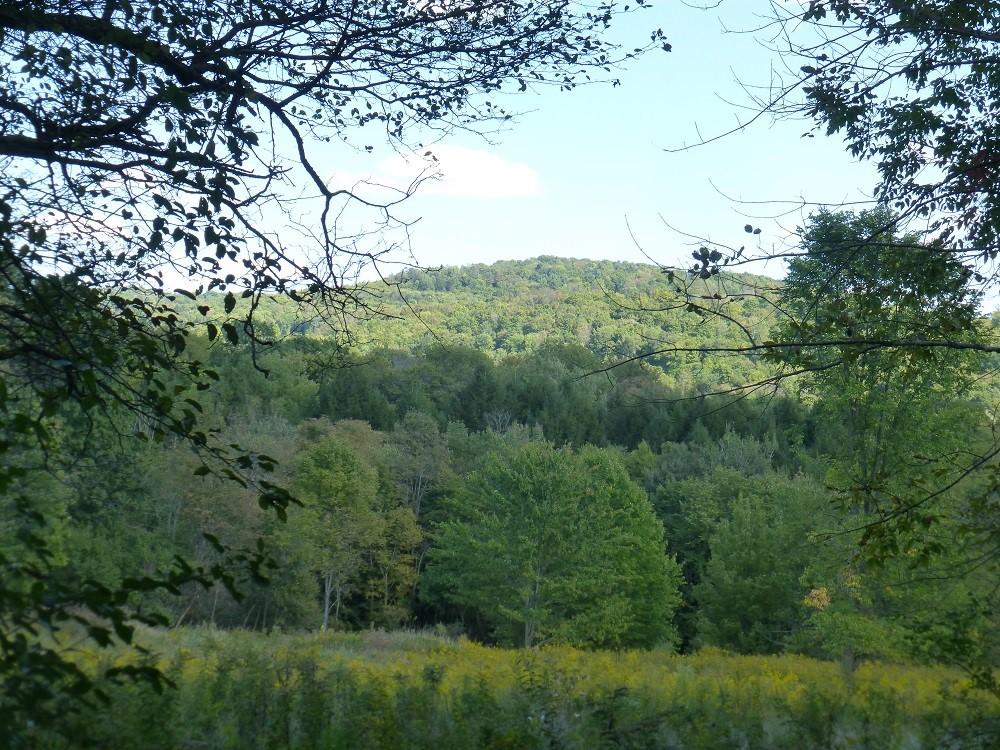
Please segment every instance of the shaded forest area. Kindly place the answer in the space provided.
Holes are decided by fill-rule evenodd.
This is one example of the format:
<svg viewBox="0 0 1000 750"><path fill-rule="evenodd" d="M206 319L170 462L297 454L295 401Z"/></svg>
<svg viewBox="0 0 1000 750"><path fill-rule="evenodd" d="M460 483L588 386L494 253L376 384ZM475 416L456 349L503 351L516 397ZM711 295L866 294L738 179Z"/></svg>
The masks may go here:
<svg viewBox="0 0 1000 750"><path fill-rule="evenodd" d="M166 567L177 556L208 568L220 560L219 548L252 548L261 537L272 559L266 587L244 580L238 600L222 585L188 585L179 596L150 594L139 606L161 609L173 625L207 623L229 628L441 628L489 643L696 648L711 645L746 654L795 652L853 662L869 657L979 664L995 655L995 611L981 606L995 583L987 568L962 575L951 573L977 557L976 538L955 531L979 486L974 478L948 492L918 545L875 566L856 553L863 517L846 494L847 476L867 461L885 461L893 446L874 445L875 458L858 451L870 435L851 435L860 404L812 394L795 381L756 397L690 397L759 377L771 365L743 357L680 360L665 370L645 360L600 373L610 344L625 358L663 336L724 344L733 330L683 311L629 316L606 290L617 287L621 299L652 299L660 276L649 266L543 259L415 276L401 287L421 317L373 324L386 347L349 350L293 305L274 303L259 312L281 342L259 355L255 371L249 346L204 340L191 351L220 377L203 402L205 424L218 426L221 441L250 446L278 462L278 478L303 505L289 509L287 524L258 509L255 491L213 476L197 477L200 458L185 444L120 442L111 433L68 418L55 421L64 439L64 468L37 488L61 522L51 530L65 570L115 586L136 570ZM984 410L993 393L972 387L959 396L936 392L929 412L903 415L900 404L883 404L880 416L941 455L991 440ZM899 465L885 472L896 482L911 482L925 468ZM543 549L552 559L545 569L531 564ZM743 313L749 326L760 309L749 305ZM590 327L582 345L581 320Z"/></svg>

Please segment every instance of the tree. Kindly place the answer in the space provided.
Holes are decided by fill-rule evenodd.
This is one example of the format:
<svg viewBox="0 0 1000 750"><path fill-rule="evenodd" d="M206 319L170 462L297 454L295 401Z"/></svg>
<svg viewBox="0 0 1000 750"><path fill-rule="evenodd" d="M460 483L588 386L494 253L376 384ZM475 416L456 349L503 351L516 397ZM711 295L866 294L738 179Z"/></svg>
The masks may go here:
<svg viewBox="0 0 1000 750"><path fill-rule="evenodd" d="M768 71L772 78L766 94L754 100L755 116L730 130L700 141L700 146L745 128L765 116L805 118L813 123L814 131L842 137L853 156L875 162L880 176L873 202L892 210L881 215L885 222L868 238L878 245L881 237L920 228L909 237L937 249L968 269L969 283L985 291L996 288L995 259L1000 248L1000 203L997 199L1000 128L995 119L1000 93L996 73L996 53L1000 40L992 23L999 6L992 0L976 0L960 3L947 0L811 0L807 3L770 2L771 20L756 30L765 30L787 71ZM754 250L739 242L728 246L704 240L690 269L694 278L709 280L725 270L770 257L791 258L806 252L803 247L784 247L776 251ZM989 339L968 337L956 342L955 329L926 327L917 338L885 338L868 342L874 348L935 350L945 348L994 353L998 346ZM775 291L767 288L726 290L724 285L708 292L673 274L682 302L701 315L725 315L725 310L741 297ZM762 352L785 341L756 341L751 335L746 346L725 350L725 354ZM762 229L748 224L745 231L758 236ZM907 242L897 245L898 255L907 254ZM760 91L750 83L744 90Z"/></svg>
<svg viewBox="0 0 1000 750"><path fill-rule="evenodd" d="M862 539L874 556L899 548L898 532L918 532L918 524L933 516L912 512L933 501L943 489L993 460L1000 446L983 444L979 453L953 454L962 439L950 431L963 408L958 399L972 397L965 388L981 376L982 360L975 357L998 350L979 314L982 292L974 271L943 242L898 232L899 216L881 208L858 213L818 211L799 232L798 248L788 260L788 275L783 283L764 286L732 279L724 269L729 261L718 248L701 247L688 274L665 268L675 303L694 314L728 321L743 338L742 342L664 348L654 354L699 352L702 356L747 354L770 366L764 377L715 389L708 396L728 397L734 403L757 391L776 393L794 377L805 394L819 395L820 408L837 409L848 430L839 440L856 460L841 488L865 511L881 512ZM771 309L766 334L734 317L731 305L748 296L764 298ZM935 452L951 466L928 460ZM907 486L890 486L893 475ZM742 263L743 248L732 256ZM724 410L721 403L711 413Z"/></svg>
<svg viewBox="0 0 1000 750"><path fill-rule="evenodd" d="M673 614L679 603L679 567L665 553L662 525L657 521L644 494L628 477L624 468L610 452L585 447L576 454L537 443L515 448L507 457L493 456L456 489L450 508L452 515L437 527L423 584L425 596L445 600L478 612L491 625L498 640L530 646L551 642L598 646L649 646L674 640Z"/></svg>
<svg viewBox="0 0 1000 750"><path fill-rule="evenodd" d="M767 289L743 287L726 300L726 258L718 249L700 248L693 272L685 278L673 277L674 287L694 313L731 320L747 339L743 345L703 348L710 353L752 353L771 365L773 371L761 380L718 391L738 398L761 387L776 390L795 377L800 394L813 403L817 424L813 439L833 458L826 480L836 491L844 516L817 530L834 542L848 540L855 546L836 544L824 578L813 573L815 596L806 598L813 611L802 644L815 634L850 667L862 655L899 655L921 627L913 618L929 623L928 610L902 607L880 591L887 577L881 569L924 569L925 575L964 578L985 567L995 571L997 527L990 486L996 487L997 441L986 433L979 385L990 373L982 355L996 351L980 311L983 278L946 239L901 233L899 213L881 208L858 213L818 211L801 231L784 281ZM744 293L765 297L772 306L776 320L765 341L727 314L725 306ZM960 620L979 624L995 616L995 592L980 591L948 600L952 612L967 607ZM975 645L964 659L950 657L995 690L988 653L972 638L935 623L950 639ZM990 480L973 495L960 492L974 472L989 468ZM711 622L710 636L719 637L719 629ZM725 584L726 569L714 571Z"/></svg>
<svg viewBox="0 0 1000 750"><path fill-rule="evenodd" d="M379 545L384 535L384 522L375 508L379 481L375 470L363 464L348 447L335 438L326 439L304 450L297 460L294 489L303 507L291 517L284 534L284 545L294 558L301 561L318 582L321 618L320 629L327 630L331 619L339 624L346 599L360 587L369 550Z"/></svg>
<svg viewBox="0 0 1000 750"><path fill-rule="evenodd" d="M793 259L777 302L786 315L772 333L777 341L790 343L786 349L775 350L771 358L805 374L804 391L815 395L828 423L843 425L835 453L841 461L833 482L856 512L875 522L860 539L870 558L880 558L898 550L900 537L911 537L936 519L926 497L935 491L946 462L966 468L956 452L969 446L969 419L976 411L958 403L979 373L968 353L956 348L882 347L875 342L943 338L956 344L978 340L980 293L970 286L971 271L938 244L923 245L913 236L897 236L891 229L896 223L890 211L878 210L857 214L821 212L813 216L803 234L803 256ZM925 553L938 549L935 542Z"/></svg>
<svg viewBox="0 0 1000 750"><path fill-rule="evenodd" d="M398 457L389 435L374 431L367 423L348 420L335 423L330 431L333 436L351 446L352 450L367 466L377 468L379 476L379 489L376 508L382 522L383 534L379 544L369 550L365 574L366 607L358 621L371 627L378 625L388 627L397 626L411 616L409 605L419 570L420 552L423 548L424 536L414 508L405 490L400 484L395 461Z"/></svg>
<svg viewBox="0 0 1000 750"><path fill-rule="evenodd" d="M789 637L798 627L802 619L800 603L804 594L799 580L818 551L810 534L829 507L828 497L817 486L802 479L792 480L767 477L750 484L749 492L741 492L708 534L709 558L702 567L700 579L693 592L698 612L697 621L698 642L748 653L773 653L783 651Z"/></svg>
<svg viewBox="0 0 1000 750"><path fill-rule="evenodd" d="M852 156L873 162L880 171L873 202L894 209L897 229L916 218L929 236L936 236L955 257L979 269L982 283L994 284L998 280L989 263L1000 251L1000 208L996 187L1000 166L1000 127L995 118L1000 92L996 76L996 56L1000 39L992 23L998 9L995 0L956 2L949 0L812 0L796 3L770 0L770 11L753 30L782 63L766 71L770 83L743 82L753 115L729 129L700 140L696 145L704 145L745 129L766 116L812 121L810 136L819 133L841 137ZM706 247L704 271L725 257L730 262L745 263L761 257L742 248ZM720 254L709 258L712 248Z"/></svg>
<svg viewBox="0 0 1000 750"><path fill-rule="evenodd" d="M381 126L384 138L404 146L420 139L426 128L479 127L510 117L485 96L515 86L552 84L566 88L635 54L620 54L602 37L622 9L611 3L585 9L561 2L512 3L478 0L453 4L378 2L362 6L343 2L244 0L203 4L82 0L76 3L44 2L0 6L0 59L9 73L0 89L1 216L5 248L3 268L14 294L39 295L25 283L58 268L89 291L104 285L169 290L178 273L191 287L187 291L236 289L248 302L240 311L243 333L256 341L255 313L266 293L287 292L312 300L325 317L370 311L371 296L350 284L361 264L383 254L353 232L347 240L334 224L347 202L374 209L383 229L397 224L391 209L409 190L380 202L328 184L314 141L344 139L356 148L380 140L367 132ZM305 184L317 198L318 226L299 233L315 244L313 257L267 228ZM114 321L148 323L152 312L121 299ZM62 296L89 311L99 307L106 293L88 301L65 290ZM233 312L236 300L227 296L225 316ZM664 43L657 30L649 46Z"/></svg>
<svg viewBox="0 0 1000 750"><path fill-rule="evenodd" d="M822 658L838 658L846 672L851 672L863 658L913 659L937 663L945 662L966 670L981 686L997 688L992 673L996 658L997 613L995 607L996 570L988 564L970 568L966 562L971 558L981 563L983 548L960 528L963 523L961 498L948 497L949 515L922 533L940 543L941 551L921 561L903 551L873 566L858 558L857 516L843 513L835 523L838 533L814 544L811 557L802 577L804 624L787 642L790 647ZM829 520L819 528L829 531Z"/></svg>
<svg viewBox="0 0 1000 750"><path fill-rule="evenodd" d="M998 279L995 260L1000 249L1000 205L996 179L1000 171L1000 130L996 117L1000 95L996 63L999 41L994 21L1000 7L992 0L953 2L946 0L811 0L807 3L771 2L772 22L762 25L787 71L768 71L773 85L755 102L756 116L734 128L740 130L765 116L806 117L815 131L843 138L852 156L872 161L880 171L874 202L891 210L853 242L859 255L887 262L888 270L903 274L882 287L868 287L869 302L881 296L879 310L872 308L867 330L844 326L844 310L828 318L832 338L804 341L791 325L767 340L759 340L744 326L745 345L702 349L705 353L788 353L792 347L809 347L814 359L730 389L733 395L778 386L790 377L828 365L834 375L834 360L845 354L873 374L886 364L880 376L893 408L862 409L879 425L895 421L895 435L911 437L890 412L902 417L910 405L899 399L900 393L930 395L915 386L922 377L932 385L946 352L976 352L984 380L989 378L998 344L975 319L975 293L995 294ZM886 516L868 519L872 532L858 538L867 551L884 558L908 550L914 541L932 550L936 535L921 532L921 522L935 523L935 513L923 513L946 491L978 470L990 477L978 500L969 501L957 530L979 539L978 566L997 564L995 494L1000 482L996 469L997 443L976 446L932 485L910 487L909 498L885 484L888 470L900 477L919 465L916 486L929 477L927 456L916 443L861 440L859 446L867 456L868 479L857 463L851 480L867 497L868 508L879 506ZM672 273L680 297L676 302L703 316L726 316L736 299L749 295L775 299L775 284L727 291L728 279L706 292L691 280L726 279L725 271L763 258L809 256L808 238L803 241L776 251L749 249L742 243L725 246L705 241L695 252L690 275ZM816 311L831 312L842 277L834 263L815 267L828 276L812 289L824 292ZM873 407L883 401L879 391L858 383ZM890 319L897 302L907 309L908 325ZM900 390L894 378L905 361L910 383ZM957 457L944 450L929 455L946 460ZM965 283L947 290L949 282L965 277ZM762 230L749 224L744 228L753 236ZM924 437L927 424L912 422ZM878 329L879 313L891 316ZM861 405L859 389L850 398ZM901 240L914 226L920 229Z"/></svg>
<svg viewBox="0 0 1000 750"><path fill-rule="evenodd" d="M198 394L219 376L185 353L191 332L201 329L216 346L249 342L252 360L274 330L256 313L270 294L284 294L311 306L315 314L347 334L352 316L371 314L379 306L368 290L353 283L363 263L378 259L396 240L380 232L403 227L391 210L411 189L377 200L327 183L317 143L342 140L356 150L386 139L404 147L447 128L487 126L509 117L485 95L545 83L568 89L634 54L620 54L603 36L622 9L611 3L586 8L554 0L537 3L478 0L456 3L231 0L209 3L101 0L8 2L0 2L0 358L2 420L0 488L21 519L20 549L0 551L0 668L7 696L0 702L0 720L11 726L43 723L47 702L64 677L85 691L87 677L53 650L26 636L75 618L100 642L130 637L129 592L232 575L182 564L168 576L129 578L115 591L80 580L56 588L44 528L50 520L22 481L39 456L56 461L58 421L66 410L85 421L105 419L108 411L121 410L131 417L120 431L123 439L182 439L200 455L201 467L257 489L261 504L283 514L291 498L261 475L274 461L218 442L199 421ZM209 291L222 291L221 304L197 304L202 323L182 318L173 303ZM297 221L303 184L320 220L307 228ZM347 212L376 233L336 225ZM113 628L76 614L81 607L114 623ZM260 573L260 559L243 554L253 576ZM648 47L668 46L656 30ZM348 210L370 210L369 222Z"/></svg>
<svg viewBox="0 0 1000 750"><path fill-rule="evenodd" d="M436 422L426 414L411 411L398 423L389 437L387 457L391 468L393 482L397 485L399 493L411 510L415 519L419 522L427 494L435 489L448 463L448 448Z"/></svg>
<svg viewBox="0 0 1000 750"><path fill-rule="evenodd" d="M773 651L796 623L800 598L798 580L815 551L809 532L829 521L828 498L816 481L802 475L792 478L768 470L757 473L742 473L724 466L706 467L667 444L660 458L666 473L654 478L657 483L651 495L657 514L669 531L670 544L685 574L684 599L693 603L677 619L685 647L698 642L757 652ZM703 476L685 476L683 470L707 468ZM733 444L731 439L719 442L720 449ZM676 471L676 461L682 457L687 461Z"/></svg>

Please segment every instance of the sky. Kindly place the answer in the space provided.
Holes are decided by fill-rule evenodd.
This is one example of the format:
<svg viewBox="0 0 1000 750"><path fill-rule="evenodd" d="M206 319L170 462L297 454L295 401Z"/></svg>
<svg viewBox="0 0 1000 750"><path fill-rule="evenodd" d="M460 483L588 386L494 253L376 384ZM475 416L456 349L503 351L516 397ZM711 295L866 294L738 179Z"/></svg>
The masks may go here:
<svg viewBox="0 0 1000 750"><path fill-rule="evenodd" d="M698 9L678 0L662 0L652 9L635 15L615 36L631 48L657 26L664 30L673 51L647 54L617 73L621 86L590 85L565 93L552 88L507 97L507 106L522 113L508 131L485 138L461 132L425 147L434 154L441 179L425 182L398 212L413 223L408 238L416 261L425 266L454 265L548 255L681 264L698 243L683 233L731 244L756 239L766 249L781 243L806 218L800 201L836 204L869 198L877 180L873 166L854 161L837 138L801 136L811 129L809 122L760 120L747 129L706 145L682 151L673 150L727 130L749 116L750 97L740 83L767 84L773 67L784 64L752 34L729 31L757 27L768 3L725 0L716 9ZM384 147L371 154L331 154L331 184L355 184L362 179L404 188L426 165L418 155L408 159ZM775 261L750 269L780 277L783 268ZM746 223L763 228L758 238L749 238L742 231Z"/></svg>

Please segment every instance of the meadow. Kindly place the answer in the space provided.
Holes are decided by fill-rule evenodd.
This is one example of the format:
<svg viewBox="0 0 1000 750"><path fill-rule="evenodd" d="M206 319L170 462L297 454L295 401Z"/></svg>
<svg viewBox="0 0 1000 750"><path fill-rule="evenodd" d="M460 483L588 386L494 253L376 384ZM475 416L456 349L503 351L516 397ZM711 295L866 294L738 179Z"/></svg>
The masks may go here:
<svg viewBox="0 0 1000 750"><path fill-rule="evenodd" d="M91 736L98 746L140 750L278 748L314 749L479 748L857 748L993 748L1000 719L1000 701L973 688L960 672L946 668L867 662L848 675L836 663L799 656L741 656L710 649L684 656L665 651L585 651L563 646L516 650L490 647L442 635L375 631L358 633L272 634L195 628L143 634L150 656L177 686L159 693L142 684L108 685L115 710L66 715L70 736ZM78 656L89 670L108 666L108 659L137 659L84 649ZM52 737L52 748L71 747Z"/></svg>

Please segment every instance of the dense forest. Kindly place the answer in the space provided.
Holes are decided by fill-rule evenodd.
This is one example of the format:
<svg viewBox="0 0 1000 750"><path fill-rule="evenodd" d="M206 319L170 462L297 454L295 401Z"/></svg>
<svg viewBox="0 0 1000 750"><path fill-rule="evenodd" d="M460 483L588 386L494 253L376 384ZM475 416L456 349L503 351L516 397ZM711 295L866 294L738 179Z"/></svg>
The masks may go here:
<svg viewBox="0 0 1000 750"><path fill-rule="evenodd" d="M848 676L867 660L917 664L950 664L974 675L995 662L999 642L992 567L975 565L990 541L966 530L984 479L973 477L942 493L916 533L893 533L902 554L857 553L866 523L877 511L858 507L856 477L876 475L887 493L934 483L959 452L983 452L992 440L987 412L996 397L975 368L954 375L952 390L899 380L900 394L877 384L877 399L803 379L782 380L750 396L733 384L764 380L781 364L755 357L643 356L667 338L705 346L734 346L743 327L760 328L770 320L754 297L729 310L726 319L656 305L665 292L664 274L652 266L547 258L402 275L380 301L383 318L356 324L352 341L335 334L301 304L266 299L258 319L273 343L263 348L219 334L190 342L188 352L218 378L197 402L202 423L219 443L252 448L256 463L277 466L267 481L292 491L286 521L258 506L258 489L202 470L204 457L181 441L120 439L147 430L126 413L104 425L73 409L53 416L46 427L59 435L58 451L44 457L24 454L22 462L45 461L50 471L31 474L32 492L47 503L47 545L57 558L56 575L89 580L113 590L140 573L165 569L179 561L223 576L133 595L130 606L174 628L197 626L257 632L415 630L510 647L565 645L589 649L655 648L686 653L712 648L745 655L795 654L836 661ZM731 288L781 289L792 283L734 275ZM232 564L232 550L262 550L254 569ZM16 515L4 524L4 549L20 544ZM178 315L201 317L193 304L178 296Z"/></svg>
<svg viewBox="0 0 1000 750"><path fill-rule="evenodd" d="M648 614L667 627L678 604L676 588L697 583L708 549L673 559L715 529L692 517L683 520L689 539L670 533L670 556L664 556L663 523L673 531L680 519L679 482L695 482L711 495L737 475L764 498L797 486L814 506L822 492L822 433L811 410L789 395L740 400L726 406L685 398L762 369L745 359L720 367L697 358L666 371L641 361L601 374L610 341L632 356L652 337L676 331L693 338L726 336L723 327L703 327L683 314L648 314L640 324L601 291L614 283L624 292L655 293L656 270L648 266L546 259L441 271L441 280L454 291L428 291L420 275L401 279L400 291L418 315L356 327L362 341L372 327L386 346L346 346L291 304L264 306L261 317L279 343L254 356L249 346L204 339L191 353L216 372L220 381L200 400L206 424L219 430L219 440L249 446L277 460L280 480L302 504L284 524L256 509L253 491L210 477L191 480L200 458L186 446L152 442L125 450L112 435L65 424L70 461L50 492L65 522L61 546L67 565L112 585L136 569L167 564L175 555L208 564L215 553L201 535L207 531L225 545L249 544L262 534L277 563L271 583L236 602L220 583L209 592L193 585L188 596L163 600L174 623L211 622L221 626L354 628L447 625L491 641L522 642L508 633L514 621L466 601L473 583L451 586L438 546L476 503L491 503L491 488L505 482L538 482L521 501L552 497L552 521L574 511L593 521L605 512L611 514L579 540L564 540L568 551L619 547L613 534L649 534L650 548L665 561L654 565L658 586L670 581L672 609ZM551 474L603 477L609 505L599 512L573 506L583 487L544 487ZM585 629L565 642L619 645L636 640L625 632ZM596 556L585 569L582 560L566 559L559 574L591 578L608 563ZM636 642L648 646L681 638L678 633L653 631ZM477 586L494 595L490 577L510 578L512 570L483 571ZM627 533L622 520L634 511L647 528ZM685 643L695 637L693 611L684 632ZM585 320L590 331L586 347L578 342ZM627 496L634 509L611 507ZM801 474L808 470L817 479L811 487ZM809 529L795 527L806 545ZM525 511L511 506L511 521ZM495 289L487 298L471 290ZM600 589L620 588L607 580Z"/></svg>
<svg viewBox="0 0 1000 750"><path fill-rule="evenodd" d="M960 564L976 552L954 545L947 518L930 529L932 559L916 575L905 557L875 568L856 557L858 514L843 497L843 475L895 448L875 445L876 457L863 454L841 395L819 398L794 381L757 397L699 396L762 376L769 365L743 358L680 361L663 369L652 358L601 372L606 363L629 357L667 336L714 344L733 340L733 327L683 311L631 315L623 302L650 307L662 274L648 266L541 258L404 276L399 291L418 314L357 329L385 345L347 348L294 305L276 303L262 310L279 343L251 359L250 346L204 339L195 355L218 373L219 383L201 400L204 418L224 442L246 445L278 462L278 476L299 502L285 524L258 509L253 490L197 472L200 458L182 443L121 443L111 431L65 417L53 425L63 436L63 466L41 490L62 522L50 530L64 568L113 586L136 571L166 566L177 556L209 567L218 557L216 546L251 546L263 538L271 558L266 587L247 582L238 601L220 582L207 589L192 583L178 596L152 595L142 606L163 608L173 625L207 623L221 627L335 629L443 627L488 643L528 645L541 641L600 647L669 645L686 651L709 645L748 654L795 652L851 661L871 656L936 660L958 647L993 654L995 622L988 614L956 621L952 613L991 589L992 577L928 575ZM878 418L897 420L938 455L990 440L984 414L991 392L937 393L926 414L903 415L899 404L886 404ZM960 507L977 488L973 479L949 492L942 503ZM902 482L924 468L890 465L880 469ZM760 310L749 304L739 312L751 326Z"/></svg>

